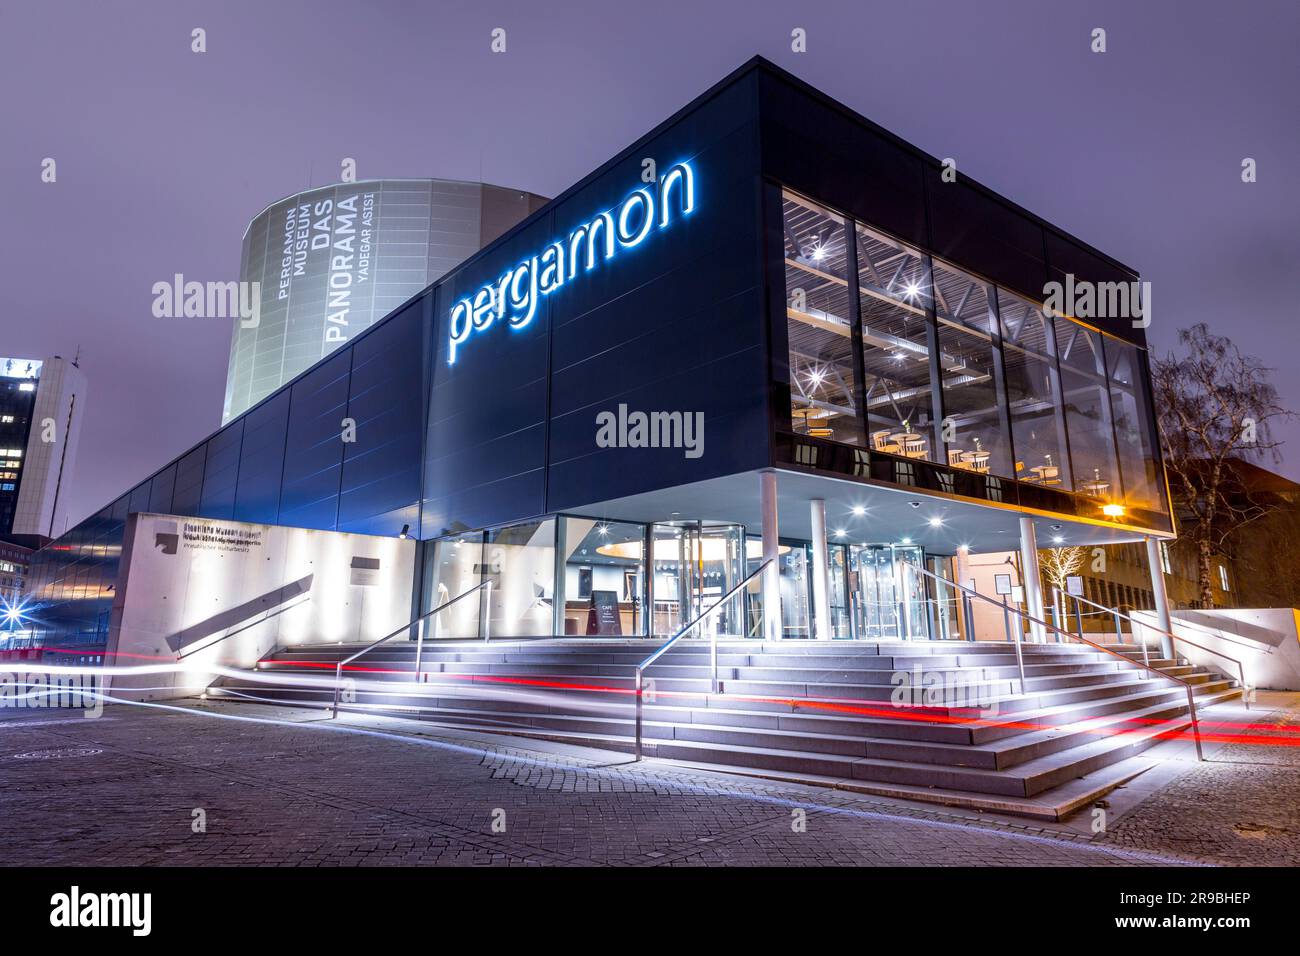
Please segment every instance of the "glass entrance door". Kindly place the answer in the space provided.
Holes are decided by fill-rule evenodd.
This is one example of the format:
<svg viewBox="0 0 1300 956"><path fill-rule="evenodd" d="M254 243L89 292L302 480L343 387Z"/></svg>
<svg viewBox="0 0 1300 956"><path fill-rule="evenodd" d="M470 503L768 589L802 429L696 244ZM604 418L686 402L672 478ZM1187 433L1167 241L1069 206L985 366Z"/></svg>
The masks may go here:
<svg viewBox="0 0 1300 956"><path fill-rule="evenodd" d="M745 537L743 525L710 525L699 522L669 522L652 525L652 576L653 634L669 637L710 607L742 580L745 574ZM744 637L744 594L738 594L729 604L710 615L693 636L706 636L715 632L721 637Z"/></svg>
<svg viewBox="0 0 1300 956"><path fill-rule="evenodd" d="M869 640L903 640L928 639L930 635L927 616L925 578L914 570L922 566L923 554L921 547L900 545L851 545L848 550L850 611L854 637Z"/></svg>

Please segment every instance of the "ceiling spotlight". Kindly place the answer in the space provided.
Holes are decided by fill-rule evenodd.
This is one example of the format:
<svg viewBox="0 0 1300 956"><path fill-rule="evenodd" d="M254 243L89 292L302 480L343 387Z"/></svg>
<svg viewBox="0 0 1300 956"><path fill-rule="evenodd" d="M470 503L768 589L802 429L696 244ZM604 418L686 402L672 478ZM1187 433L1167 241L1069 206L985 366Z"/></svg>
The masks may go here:
<svg viewBox="0 0 1300 956"><path fill-rule="evenodd" d="M1063 537L1059 535L1055 535L1052 539L1053 543L1059 544L1063 542Z"/></svg>
<svg viewBox="0 0 1300 956"><path fill-rule="evenodd" d="M936 528L942 526L944 520L940 517L936 516L930 518L928 522L930 526Z"/></svg>
<svg viewBox="0 0 1300 956"><path fill-rule="evenodd" d="M854 505L851 510L853 515L859 517L863 516L866 512L866 508L861 505Z"/></svg>
<svg viewBox="0 0 1300 956"><path fill-rule="evenodd" d="M607 525L600 525L597 529L599 535L605 536L609 534L609 529Z"/></svg>
<svg viewBox="0 0 1300 956"><path fill-rule="evenodd" d="M909 506L915 509L921 506L921 501L910 501Z"/></svg>
<svg viewBox="0 0 1300 956"><path fill-rule="evenodd" d="M843 538L846 534L846 529L836 529L834 532L834 536L838 538Z"/></svg>
<svg viewBox="0 0 1300 956"><path fill-rule="evenodd" d="M1109 517L1122 517L1125 513L1125 509L1123 505L1117 504L1106 504L1103 508L1103 514Z"/></svg>
<svg viewBox="0 0 1300 956"><path fill-rule="evenodd" d="M913 540L909 537L905 537L901 539L901 544L906 545L911 545Z"/></svg>
<svg viewBox="0 0 1300 956"><path fill-rule="evenodd" d="M915 282L909 282L904 289L904 295L910 299L915 298L919 295L921 288L919 284Z"/></svg>
<svg viewBox="0 0 1300 956"><path fill-rule="evenodd" d="M409 537L410 524L404 524L400 532L398 537L401 539L405 539Z"/></svg>
<svg viewBox="0 0 1300 956"><path fill-rule="evenodd" d="M1053 524L1050 526L1050 530L1057 532L1061 531L1063 526L1059 524Z"/></svg>

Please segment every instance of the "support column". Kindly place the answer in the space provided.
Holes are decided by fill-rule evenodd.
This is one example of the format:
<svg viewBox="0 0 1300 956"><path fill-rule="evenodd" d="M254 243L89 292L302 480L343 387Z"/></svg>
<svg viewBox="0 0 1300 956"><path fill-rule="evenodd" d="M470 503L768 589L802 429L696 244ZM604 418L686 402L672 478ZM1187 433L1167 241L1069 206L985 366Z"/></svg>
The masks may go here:
<svg viewBox="0 0 1300 956"><path fill-rule="evenodd" d="M1031 639L1038 644L1046 641L1046 629L1036 621L1045 621L1040 571L1035 527L1031 518L1022 516L1019 520L1022 584L1025 594L1025 601L1027 613L1038 620L1030 623L1030 631Z"/></svg>
<svg viewBox="0 0 1300 956"><path fill-rule="evenodd" d="M779 573L779 538L777 520L778 516L776 472L766 471L759 474L762 548L764 561L771 561L761 579L761 587L763 610L763 634L765 640L776 641L782 637Z"/></svg>
<svg viewBox="0 0 1300 956"><path fill-rule="evenodd" d="M1172 623L1159 540L1152 536L1146 536L1145 542L1158 627L1165 632L1172 632ZM1174 658L1173 640L1168 633L1160 634L1161 655L1166 659Z"/></svg>
<svg viewBox="0 0 1300 956"><path fill-rule="evenodd" d="M830 617L829 562L825 516L825 504L823 499L811 499L811 512L813 612L814 640L832 640L833 630Z"/></svg>

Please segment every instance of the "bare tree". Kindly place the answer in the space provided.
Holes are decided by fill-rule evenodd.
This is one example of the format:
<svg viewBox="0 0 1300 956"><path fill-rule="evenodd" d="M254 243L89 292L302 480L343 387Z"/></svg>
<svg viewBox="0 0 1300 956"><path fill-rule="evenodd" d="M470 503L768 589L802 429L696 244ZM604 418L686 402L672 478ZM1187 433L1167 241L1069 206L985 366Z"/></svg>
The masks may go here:
<svg viewBox="0 0 1300 956"><path fill-rule="evenodd" d="M1154 397L1165 453L1165 464L1184 525L1180 532L1195 546L1201 607L1214 607L1211 557L1236 530L1269 512L1270 503L1254 499L1231 464L1231 459L1280 461L1279 441L1272 439L1271 424L1293 416L1282 407L1275 387L1267 380L1272 371L1257 359L1243 354L1228 338L1212 334L1203 322L1177 333L1184 354L1170 353L1151 362Z"/></svg>
<svg viewBox="0 0 1300 956"><path fill-rule="evenodd" d="M1077 574L1083 567L1087 554L1087 549L1079 546L1069 546L1040 551L1040 566L1042 574L1050 587L1068 592L1068 578Z"/></svg>

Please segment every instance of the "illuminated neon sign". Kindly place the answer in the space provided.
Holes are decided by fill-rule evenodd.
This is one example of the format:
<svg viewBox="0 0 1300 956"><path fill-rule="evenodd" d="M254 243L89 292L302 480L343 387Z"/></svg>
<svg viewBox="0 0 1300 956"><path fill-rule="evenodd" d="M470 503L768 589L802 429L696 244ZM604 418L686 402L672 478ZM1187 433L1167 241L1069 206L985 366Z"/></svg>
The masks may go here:
<svg viewBox="0 0 1300 956"><path fill-rule="evenodd" d="M651 232L667 228L673 220L690 214L695 207L694 178L689 162L673 165L653 184L633 191L614 209L601 213L572 230L565 239L552 241L541 253L525 259L471 295L461 299L450 309L448 364L455 364L458 349L476 332L484 332L496 322L505 321L513 330L527 327L535 316L540 296L548 295L617 254L640 245Z"/></svg>

